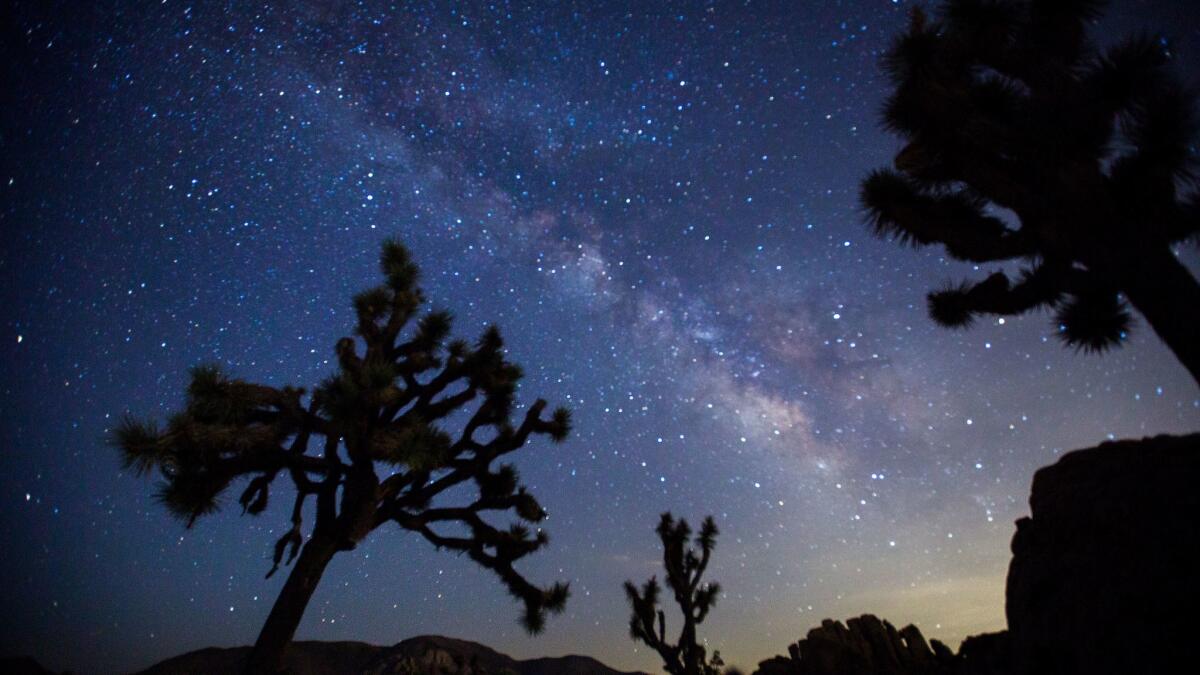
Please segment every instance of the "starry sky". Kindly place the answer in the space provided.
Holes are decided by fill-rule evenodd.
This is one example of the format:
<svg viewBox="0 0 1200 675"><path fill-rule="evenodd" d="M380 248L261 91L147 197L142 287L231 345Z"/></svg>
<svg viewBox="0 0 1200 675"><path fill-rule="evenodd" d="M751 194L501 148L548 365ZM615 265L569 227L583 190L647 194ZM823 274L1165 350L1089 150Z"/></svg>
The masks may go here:
<svg viewBox="0 0 1200 675"><path fill-rule="evenodd" d="M867 170L888 163L898 144L876 124L886 86L876 64L908 12L908 0L793 2L370 3L162 3L5 2L3 135L0 139L0 573L0 653L32 653L48 666L96 673L135 668L201 646L251 643L283 579L264 580L271 544L288 527L286 498L255 519L231 508L186 530L153 502L153 485L122 470L104 435L124 411L161 418L180 405L189 365L217 361L239 378L310 387L334 369L332 343L352 329L351 293L376 283L378 243L397 235L415 252L431 304L454 311L457 333L469 337L496 321L527 375L519 396L571 406L577 429L566 444L533 443L513 458L547 511L551 545L522 566L535 581L570 580L574 596L541 636L529 638L515 622L519 609L487 570L386 527L330 566L298 632L300 638L388 643L426 632L477 640L519 657L581 651L623 668L657 669L653 655L629 640L622 582L658 572L657 514L668 509L695 522L711 512L723 530L709 575L726 589L701 633L733 663L751 668L821 621L870 611L956 645L965 635L1003 627L1003 583L1014 519L1024 515L1031 472L1068 450L1111 439L1200 427L1200 391L1143 323L1126 347L1101 359L1060 348L1046 314L983 322L970 332L941 331L925 316L924 293L949 279L988 272L869 237L855 194ZM1200 23L1183 2L1120 1L1095 29L1101 42L1136 29L1166 30L1186 72L1200 72ZM1195 248L1180 253L1196 269Z"/></svg>

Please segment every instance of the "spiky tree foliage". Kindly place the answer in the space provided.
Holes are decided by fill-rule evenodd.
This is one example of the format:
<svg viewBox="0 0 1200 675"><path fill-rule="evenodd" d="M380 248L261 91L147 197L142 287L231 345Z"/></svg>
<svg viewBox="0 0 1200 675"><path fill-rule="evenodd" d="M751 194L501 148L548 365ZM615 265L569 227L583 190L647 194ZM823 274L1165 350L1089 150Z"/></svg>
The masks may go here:
<svg viewBox="0 0 1200 675"><path fill-rule="evenodd" d="M712 582L701 584L701 578L707 568L718 532L712 516L706 518L693 541L698 551L688 544L693 532L685 519L675 520L669 512L663 514L656 531L663 545L666 582L682 612L683 625L676 643L671 645L667 640L665 612L659 608L660 585L656 577L651 577L640 589L629 580L623 585L631 605L630 634L633 640L643 642L659 654L667 672L673 675L717 675L723 663L716 652L709 661L704 646L697 643L697 626L703 622L714 605L720 590L719 584Z"/></svg>
<svg viewBox="0 0 1200 675"><path fill-rule="evenodd" d="M546 402L538 399L514 422L516 388L522 370L505 359L500 332L488 328L475 344L448 340L451 320L445 312L419 314L424 298L417 284L418 270L403 245L391 240L383 245L381 264L386 283L355 295L356 335L336 342L338 370L307 397L304 389L254 384L229 377L212 365L193 368L183 411L171 417L164 427L126 417L112 436L128 467L139 475L160 474L159 500L190 527L198 517L217 511L227 489L244 480L238 501L244 513L261 514L277 491L276 480L282 476L294 489L290 528L275 542L269 577L283 564L295 563L251 653L250 671L275 671L327 563L337 553L351 550L375 529L390 523L439 547L463 554L494 573L523 606L521 621L531 633L542 629L547 612L561 612L569 591L565 584L537 587L514 568L515 562L547 545L546 533L533 526L547 515L532 494L520 486L516 469L499 461L539 433L561 442L568 434L571 416L565 408L544 417ZM315 501L314 520L307 537L302 529L306 501ZM508 513L517 518L512 527L500 528L489 521ZM438 498L449 491L461 502L448 505Z"/></svg>
<svg viewBox="0 0 1200 675"><path fill-rule="evenodd" d="M1131 326L1127 302L1137 309L1198 381L1200 376L1200 286L1171 249L1200 232L1200 202L1193 184L1195 120L1194 99L1171 72L1172 54L1167 42L1138 35L1101 52L1087 39L1087 27L1106 4L1099 0L948 0L934 19L915 9L908 30L898 38L883 63L896 89L884 107L884 126L908 140L891 169L875 171L863 183L861 195L877 234L917 246L941 244L952 258L978 264L1024 261L1026 269L1014 278L999 270L979 282L948 286L929 295L930 315L943 326L966 327L980 314L1015 315L1043 307L1055 311L1057 332L1066 344L1087 351L1101 351L1121 343Z"/></svg>

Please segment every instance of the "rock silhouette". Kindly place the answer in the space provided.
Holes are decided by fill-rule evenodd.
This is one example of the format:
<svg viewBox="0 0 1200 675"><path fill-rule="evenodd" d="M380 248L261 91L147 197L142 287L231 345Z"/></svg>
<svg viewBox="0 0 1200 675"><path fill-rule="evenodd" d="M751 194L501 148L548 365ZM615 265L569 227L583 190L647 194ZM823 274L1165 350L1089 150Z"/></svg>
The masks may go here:
<svg viewBox="0 0 1200 675"><path fill-rule="evenodd" d="M1005 604L1015 673L1169 673L1194 660L1194 611L1200 604L1200 493L1194 484L1200 472L1200 434L1177 437L1166 436L1106 443L1094 448L1074 451L1035 473L1030 500L1031 517L1019 520L1012 544L1013 557L1007 579Z"/></svg>
<svg viewBox="0 0 1200 675"><path fill-rule="evenodd" d="M615 670L590 657L574 655L559 657L517 660L478 643L439 636L420 636L405 640L391 647L377 646L359 642L298 641L291 644L285 652L284 663L290 675L614 675L646 675ZM144 671L139 675L208 675L212 673L237 672L243 665L250 652L249 646L228 649L210 648L191 652L162 662Z"/></svg>
<svg viewBox="0 0 1200 675"><path fill-rule="evenodd" d="M760 663L754 675L939 675L952 672L956 658L950 649L936 640L927 642L917 627L910 625L898 630L890 623L868 614L842 622L827 619L818 627L811 629L805 638L788 647L789 657L778 656Z"/></svg>
<svg viewBox="0 0 1200 675"><path fill-rule="evenodd" d="M956 654L935 639L927 643L914 625L899 629L869 614L842 623L828 619L788 649L789 654L761 662L755 675L1089 675L1191 672L1182 666L1194 662L1192 613L1200 603L1200 526L1200 493L1193 484L1200 473L1200 434L1110 442L1068 453L1035 474L1030 498L1031 516L1018 520L1006 589L1007 631L966 638Z"/></svg>

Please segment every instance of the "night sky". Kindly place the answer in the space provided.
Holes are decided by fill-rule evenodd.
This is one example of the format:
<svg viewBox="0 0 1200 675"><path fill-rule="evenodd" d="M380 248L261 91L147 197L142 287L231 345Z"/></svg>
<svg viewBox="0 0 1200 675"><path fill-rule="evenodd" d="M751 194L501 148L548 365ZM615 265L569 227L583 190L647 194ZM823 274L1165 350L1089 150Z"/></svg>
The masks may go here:
<svg viewBox="0 0 1200 675"><path fill-rule="evenodd" d="M547 511L551 545L521 566L538 583L569 579L574 596L541 636L529 638L516 622L519 609L490 572L387 526L330 565L297 636L387 644L428 632L476 640L519 657L586 652L616 667L658 669L656 659L629 639L622 581L658 573L657 514L714 515L722 531L709 575L726 589L701 634L731 662L750 669L821 621L870 611L948 642L1003 626L1003 586L1014 519L1024 515L1031 473L1067 450L1114 438L1198 429L1200 391L1144 323L1124 349L1100 358L1061 348L1047 314L982 322L969 333L940 330L926 317L924 293L951 278L989 273L870 237L856 195L866 171L888 163L898 144L876 124L886 87L877 60L905 19L909 1L466 4L287 2L269 6L163 3L5 3L0 270L0 654L31 653L48 666L91 672L137 668L190 649L252 643L284 578L265 579L272 542L289 526L286 496L256 519L233 507L186 530L153 501L153 484L124 471L104 436L124 411L161 418L181 405L189 365L215 361L242 379L310 387L334 370L333 342L352 331L351 293L377 283L378 243L397 235L415 252L431 304L455 312L456 334L471 338L496 321L527 376L518 396L572 407L577 429L563 446L537 440L512 457ZM1183 72L1200 72L1200 24L1187 2L1120 2L1096 28L1102 42L1141 27L1172 36Z"/></svg>

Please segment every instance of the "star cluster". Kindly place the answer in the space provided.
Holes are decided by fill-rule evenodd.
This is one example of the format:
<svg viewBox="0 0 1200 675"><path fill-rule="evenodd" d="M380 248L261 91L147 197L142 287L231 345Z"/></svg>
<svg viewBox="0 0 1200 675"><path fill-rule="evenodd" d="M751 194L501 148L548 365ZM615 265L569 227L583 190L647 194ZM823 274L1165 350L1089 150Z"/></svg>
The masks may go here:
<svg viewBox="0 0 1200 675"><path fill-rule="evenodd" d="M986 272L869 237L856 199L859 180L897 150L876 119L886 88L877 60L904 23L909 2L418 3L320 2L222 5L163 3L15 3L6 47L10 102L3 107L0 295L5 307L0 344L0 518L5 586L1 652L33 653L53 668L126 671L199 646L246 644L254 638L282 581L263 581L270 544L289 524L280 502L256 519L227 511L186 530L154 503L152 486L124 471L103 437L124 411L163 418L179 405L189 365L214 361L243 379L311 387L334 368L333 342L352 331L351 293L375 283L378 243L397 235L415 252L432 305L453 311L457 333L470 338L495 321L526 374L519 398L571 406L577 428L565 445L533 444L513 458L547 511L552 545L523 568L536 580L570 579L574 596L542 636L528 638L515 622L517 608L485 570L387 529L331 565L300 628L301 638L385 643L432 632L481 641L519 657L584 651L616 667L655 669L654 656L628 640L622 580L647 578L659 565L652 527L663 510L697 521L711 512L722 529L710 575L725 588L703 634L729 661L750 669L821 621L870 611L949 642L1003 625L1003 584L1013 520L1024 514L1031 473L1064 451L1112 438L1194 430L1200 420L1197 388L1143 323L1127 347L1100 359L1060 349L1046 314L992 322L967 332L944 332L926 318L924 293L949 278ZM1103 40L1140 28L1171 30L1185 74L1200 64L1200 31L1183 3L1121 2L1096 29Z"/></svg>

